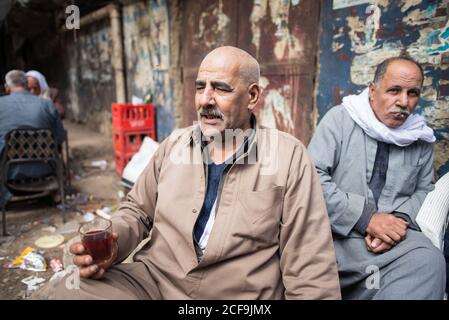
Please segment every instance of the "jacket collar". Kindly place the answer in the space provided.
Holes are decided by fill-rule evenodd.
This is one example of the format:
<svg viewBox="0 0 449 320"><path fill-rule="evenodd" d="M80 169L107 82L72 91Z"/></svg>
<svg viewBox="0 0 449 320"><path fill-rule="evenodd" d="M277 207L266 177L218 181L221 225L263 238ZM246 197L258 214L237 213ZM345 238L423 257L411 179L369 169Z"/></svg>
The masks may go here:
<svg viewBox="0 0 449 320"><path fill-rule="evenodd" d="M260 127L254 114L252 113L250 118L251 128L253 129L251 133L248 137L245 137L245 145L242 157L247 157L251 156L252 159L257 159L257 143L260 138ZM197 124L190 128L189 136L187 140L190 147L194 147L195 145L200 146L202 150L207 144L207 140L203 139L203 135L201 131L200 126ZM237 158L241 158L240 156Z"/></svg>
<svg viewBox="0 0 449 320"><path fill-rule="evenodd" d="M27 90L20 90L22 91L17 91L10 94L11 95L32 95L32 93Z"/></svg>

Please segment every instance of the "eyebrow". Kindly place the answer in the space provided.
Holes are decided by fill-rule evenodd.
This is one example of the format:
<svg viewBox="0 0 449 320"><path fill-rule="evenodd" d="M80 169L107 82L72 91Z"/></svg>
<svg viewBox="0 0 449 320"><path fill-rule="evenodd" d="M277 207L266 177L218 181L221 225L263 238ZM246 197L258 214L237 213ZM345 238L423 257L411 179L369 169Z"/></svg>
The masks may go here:
<svg viewBox="0 0 449 320"><path fill-rule="evenodd" d="M234 90L233 89L230 85L225 82L219 81L211 81L211 85L215 88L218 88L230 91ZM206 82L203 80L196 80L195 83L196 86L205 86Z"/></svg>
<svg viewBox="0 0 449 320"><path fill-rule="evenodd" d="M211 81L211 85L216 88L218 87L219 88L231 91L232 90L234 89L231 86L225 82L219 81Z"/></svg>
<svg viewBox="0 0 449 320"><path fill-rule="evenodd" d="M401 89L399 90L405 89L402 86L398 85L393 85L389 87L388 86L387 90L396 89ZM409 89L406 91L410 91L413 90L419 92L421 91L421 89L417 87L413 87Z"/></svg>

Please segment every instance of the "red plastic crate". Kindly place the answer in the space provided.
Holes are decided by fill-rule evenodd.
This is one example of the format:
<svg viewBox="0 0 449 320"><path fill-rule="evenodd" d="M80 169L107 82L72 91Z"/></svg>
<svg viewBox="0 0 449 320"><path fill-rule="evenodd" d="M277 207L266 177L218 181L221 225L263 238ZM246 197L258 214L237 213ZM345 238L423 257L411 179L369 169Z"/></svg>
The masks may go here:
<svg viewBox="0 0 449 320"><path fill-rule="evenodd" d="M155 106L152 104L134 105L130 104L126 104L112 103L112 126L114 130L132 130L155 129Z"/></svg>
<svg viewBox="0 0 449 320"><path fill-rule="evenodd" d="M117 173L120 177L123 173L124 169L126 165L131 159L132 157L135 153L129 153L119 152L115 152L116 174Z"/></svg>
<svg viewBox="0 0 449 320"><path fill-rule="evenodd" d="M155 129L147 129L149 130L125 131L121 131L113 130L113 137L114 149L116 152L133 153L137 153L145 137L147 136L155 140Z"/></svg>

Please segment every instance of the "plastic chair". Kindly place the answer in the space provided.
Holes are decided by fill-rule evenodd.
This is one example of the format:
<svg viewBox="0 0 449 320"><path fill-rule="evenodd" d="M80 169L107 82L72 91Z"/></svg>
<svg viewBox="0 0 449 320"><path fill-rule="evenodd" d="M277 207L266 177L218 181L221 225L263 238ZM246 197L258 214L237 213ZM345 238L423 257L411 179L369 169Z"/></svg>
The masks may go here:
<svg viewBox="0 0 449 320"><path fill-rule="evenodd" d="M11 130L5 137L5 146L2 158L0 164L0 186L3 190L11 192L14 195L2 203L2 213L3 235L7 236L6 225L6 207L7 203L33 199L49 195L54 191L58 190L61 198L63 220L65 223L64 185L63 174L64 166L61 152L56 144L52 131L49 129L42 129L23 128ZM22 164L25 163L41 163L54 164L56 169L55 176L50 176L42 178L38 178L15 180L8 180L8 172L12 164ZM22 193L29 193L24 195L17 195L17 192Z"/></svg>

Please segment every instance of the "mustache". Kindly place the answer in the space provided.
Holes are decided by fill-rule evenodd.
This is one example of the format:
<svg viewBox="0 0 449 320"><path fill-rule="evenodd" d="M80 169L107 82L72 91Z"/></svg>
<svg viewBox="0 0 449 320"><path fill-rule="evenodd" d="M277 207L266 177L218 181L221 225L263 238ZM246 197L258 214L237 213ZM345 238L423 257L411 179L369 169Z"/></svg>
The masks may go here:
<svg viewBox="0 0 449 320"><path fill-rule="evenodd" d="M396 106L392 107L389 111L389 113L399 113L405 116L408 116L412 113L406 109L401 108Z"/></svg>
<svg viewBox="0 0 449 320"><path fill-rule="evenodd" d="M202 107L198 110L198 114L201 116L209 116L216 117L222 119L224 119L224 114L219 110L215 108L209 108L211 107L206 108Z"/></svg>

